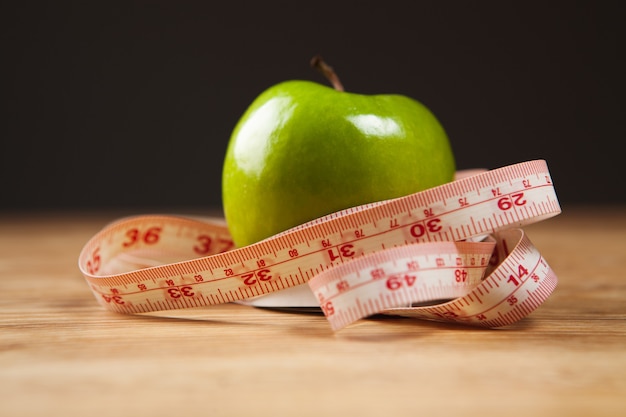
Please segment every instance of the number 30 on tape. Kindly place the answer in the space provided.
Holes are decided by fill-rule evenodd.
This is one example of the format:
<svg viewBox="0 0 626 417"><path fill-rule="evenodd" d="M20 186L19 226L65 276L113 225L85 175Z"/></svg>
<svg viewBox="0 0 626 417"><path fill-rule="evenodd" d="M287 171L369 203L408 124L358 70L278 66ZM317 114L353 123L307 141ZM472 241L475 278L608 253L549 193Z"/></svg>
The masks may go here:
<svg viewBox="0 0 626 417"><path fill-rule="evenodd" d="M225 223L173 216L145 215L122 219L107 226L86 243L79 256L79 267L97 300L106 308L119 313L136 314L155 311L201 307L244 300L251 303L287 289L303 286L323 311L333 330L338 330L364 317L379 313L500 328L524 318L544 302L556 287L557 279L545 260L524 234L522 226L557 215L561 211L545 160L534 160L487 171L466 172L455 181L408 196L352 208L320 218L249 246L235 249Z"/></svg>

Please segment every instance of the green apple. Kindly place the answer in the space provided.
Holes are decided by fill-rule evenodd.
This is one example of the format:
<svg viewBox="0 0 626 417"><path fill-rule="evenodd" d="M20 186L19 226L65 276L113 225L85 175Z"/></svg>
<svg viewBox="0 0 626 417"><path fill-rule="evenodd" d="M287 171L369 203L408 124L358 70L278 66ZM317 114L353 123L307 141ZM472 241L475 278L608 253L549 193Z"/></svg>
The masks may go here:
<svg viewBox="0 0 626 417"><path fill-rule="evenodd" d="M401 95L364 95L345 92L335 75L326 71L335 88L309 81L297 80L283 82L269 88L257 97L238 121L231 135L223 166L222 191L224 214L235 243L240 248L311 220L346 208L407 195L451 181L455 172L455 162L449 140L443 127L430 110L414 99Z"/></svg>

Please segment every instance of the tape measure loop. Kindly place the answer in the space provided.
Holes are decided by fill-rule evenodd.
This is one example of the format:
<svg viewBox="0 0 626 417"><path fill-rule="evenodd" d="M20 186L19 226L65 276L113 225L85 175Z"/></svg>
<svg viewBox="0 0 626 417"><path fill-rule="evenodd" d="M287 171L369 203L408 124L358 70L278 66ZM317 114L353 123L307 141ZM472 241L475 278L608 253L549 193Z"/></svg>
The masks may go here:
<svg viewBox="0 0 626 417"><path fill-rule="evenodd" d="M79 268L99 303L109 310L129 314L206 306L237 301L253 305L321 307L335 331L367 315L383 313L496 327L512 323L526 316L543 302L556 286L556 276L519 227L557 215L560 209L545 160L535 160L493 170L460 172L456 181L412 195L351 208L309 222L247 247L234 249L226 223L177 216L147 215L122 219L106 226L85 244L78 258ZM409 307L416 303L449 298L453 301L430 306Z"/></svg>

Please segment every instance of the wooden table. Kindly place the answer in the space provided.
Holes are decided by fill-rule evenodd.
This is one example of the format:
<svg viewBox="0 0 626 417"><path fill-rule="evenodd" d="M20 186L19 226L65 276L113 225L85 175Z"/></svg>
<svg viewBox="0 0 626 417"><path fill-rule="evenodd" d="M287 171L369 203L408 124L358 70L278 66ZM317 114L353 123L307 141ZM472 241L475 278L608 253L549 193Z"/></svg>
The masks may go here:
<svg viewBox="0 0 626 417"><path fill-rule="evenodd" d="M392 317L364 319L333 335L322 315L278 312L236 305L128 317L107 312L95 302L76 265L81 246L100 228L123 213L43 213L0 214L0 416L97 416L104 415L173 416L195 415L210 416L418 416L488 415L519 416L626 416L626 207L600 208L571 207L558 216L525 229L560 278L559 286L549 300L526 319L505 329L487 330Z"/></svg>

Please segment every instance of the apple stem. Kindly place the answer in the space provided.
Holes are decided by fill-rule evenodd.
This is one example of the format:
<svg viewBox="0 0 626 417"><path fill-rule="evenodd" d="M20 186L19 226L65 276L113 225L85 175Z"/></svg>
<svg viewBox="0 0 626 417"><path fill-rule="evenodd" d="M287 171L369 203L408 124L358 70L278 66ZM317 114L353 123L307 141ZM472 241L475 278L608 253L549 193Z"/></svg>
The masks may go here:
<svg viewBox="0 0 626 417"><path fill-rule="evenodd" d="M310 63L311 67L312 67L324 75L336 90L343 92L344 88L339 78L335 72L332 67L327 64L320 55L316 55L311 59Z"/></svg>

